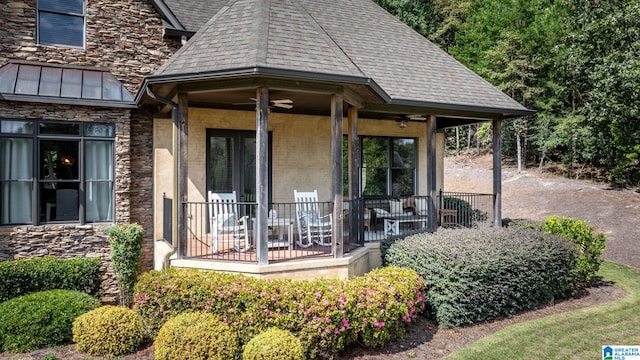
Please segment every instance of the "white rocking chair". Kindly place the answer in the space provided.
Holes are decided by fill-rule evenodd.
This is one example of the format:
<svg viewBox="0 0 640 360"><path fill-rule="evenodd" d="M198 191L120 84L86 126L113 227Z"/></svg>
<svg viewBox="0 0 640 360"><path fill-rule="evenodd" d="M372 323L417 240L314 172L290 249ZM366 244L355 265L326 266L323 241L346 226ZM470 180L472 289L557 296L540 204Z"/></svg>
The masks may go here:
<svg viewBox="0 0 640 360"><path fill-rule="evenodd" d="M215 193L210 191L208 195L210 214L210 221L212 240L211 252L216 253L222 249L221 244L225 242L229 242L233 243L233 249L240 252L247 251L250 247L248 229L248 216L244 216L240 217L238 211L238 205L236 201L236 194L234 190L232 193Z"/></svg>
<svg viewBox="0 0 640 360"><path fill-rule="evenodd" d="M322 246L332 246L332 214L320 216L317 190L310 192L299 192L294 189L294 198L296 205L296 219L299 236L297 243L300 247L306 248L316 243Z"/></svg>

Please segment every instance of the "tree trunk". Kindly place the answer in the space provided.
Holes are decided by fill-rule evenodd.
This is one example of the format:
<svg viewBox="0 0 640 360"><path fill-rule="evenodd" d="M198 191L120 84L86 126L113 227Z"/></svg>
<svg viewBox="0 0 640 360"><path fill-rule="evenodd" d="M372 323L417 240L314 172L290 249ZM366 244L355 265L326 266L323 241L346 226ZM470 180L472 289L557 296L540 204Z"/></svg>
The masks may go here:
<svg viewBox="0 0 640 360"><path fill-rule="evenodd" d="M521 172L522 170L522 154L521 135L517 133L516 134L517 156L517 162L518 172Z"/></svg>

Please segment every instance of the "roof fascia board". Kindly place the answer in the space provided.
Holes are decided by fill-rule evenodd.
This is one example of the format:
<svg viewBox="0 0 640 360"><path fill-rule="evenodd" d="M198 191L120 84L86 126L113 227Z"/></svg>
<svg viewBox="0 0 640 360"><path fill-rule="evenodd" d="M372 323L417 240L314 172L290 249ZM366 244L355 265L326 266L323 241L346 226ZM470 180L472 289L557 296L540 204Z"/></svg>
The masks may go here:
<svg viewBox="0 0 640 360"><path fill-rule="evenodd" d="M485 119L506 118L524 116L535 114L535 111L482 107L457 104L447 104L432 102L423 102L411 101L393 100L387 104L376 104L366 103L362 111L379 112L387 112L405 114L415 114L422 115L431 114L469 118L476 119Z"/></svg>
<svg viewBox="0 0 640 360"><path fill-rule="evenodd" d="M191 38L195 33L196 32L185 30L181 30L170 28L165 28L164 30L164 34L169 37L179 37L186 36L187 38Z"/></svg>
<svg viewBox="0 0 640 360"><path fill-rule="evenodd" d="M164 2L163 0L151 0L153 5L160 13L172 26L178 30L186 31L184 27L170 9Z"/></svg>
<svg viewBox="0 0 640 360"><path fill-rule="evenodd" d="M134 109L139 107L133 102L125 102L102 100L79 99L43 96L21 95L17 95L2 93L0 93L0 100L23 102L48 103L53 104L61 104L81 106L87 106L108 107L117 108Z"/></svg>
<svg viewBox="0 0 640 360"><path fill-rule="evenodd" d="M428 107L436 109L452 110L456 111L486 113L492 113L499 114L504 117L513 117L533 115L536 111L526 109L523 106L522 109L510 109L487 107L475 106L459 104L450 104L434 102L429 102L400 99L394 99L389 103L392 105Z"/></svg>

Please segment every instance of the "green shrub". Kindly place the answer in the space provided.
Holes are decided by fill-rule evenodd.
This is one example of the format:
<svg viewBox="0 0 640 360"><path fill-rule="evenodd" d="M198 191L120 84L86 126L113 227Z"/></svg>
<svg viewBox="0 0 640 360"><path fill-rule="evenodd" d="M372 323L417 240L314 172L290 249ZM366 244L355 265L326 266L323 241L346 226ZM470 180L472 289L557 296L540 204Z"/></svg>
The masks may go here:
<svg viewBox="0 0 640 360"><path fill-rule="evenodd" d="M89 354L99 356L128 354L135 351L142 342L144 335L143 321L141 316L134 311L128 308L112 306L104 306L81 315L74 321L72 330L73 334L73 341L79 350Z"/></svg>
<svg viewBox="0 0 640 360"><path fill-rule="evenodd" d="M373 272L353 281L322 279L311 281L267 280L250 277L212 272L173 269L149 272L142 275L135 288L134 307L143 317L152 336L171 317L186 311L204 311L214 314L225 321L237 334L241 344L246 344L256 335L272 327L290 331L301 340L307 358L328 358L360 338L380 337L378 341L370 340L367 344L380 344L391 340L402 333L404 326L412 320L424 305L423 293L425 284L414 271L389 268ZM372 325L362 325L370 319ZM368 316L366 321L358 316Z"/></svg>
<svg viewBox="0 0 640 360"><path fill-rule="evenodd" d="M85 258L59 259L51 257L39 258L0 262L0 302L6 301L13 298L35 292L56 289L76 290L97 297L100 287L100 270L101 262L100 258Z"/></svg>
<svg viewBox="0 0 640 360"><path fill-rule="evenodd" d="M234 359L239 351L237 336L228 325L215 316L209 313L193 313L187 312L172 318L162 326L155 341L155 359L160 360L168 359L181 360Z"/></svg>
<svg viewBox="0 0 640 360"><path fill-rule="evenodd" d="M47 347L69 344L72 339L72 324L77 317L101 305L98 300L84 293L70 290L49 290L42 292L37 292L14 298L0 304L0 351L25 352Z"/></svg>
<svg viewBox="0 0 640 360"><path fill-rule="evenodd" d="M560 219L556 216L552 216L544 220L544 228L548 233L560 236L571 241L576 246L579 256L576 268L582 285L586 286L590 285L592 280L599 269L602 260L600 256L605 247L606 236L601 233L596 235L593 227L589 227L585 221L576 220L566 217Z"/></svg>
<svg viewBox="0 0 640 360"><path fill-rule="evenodd" d="M507 227L513 229L530 229L540 231L544 231L544 223L534 221L526 219L506 219L504 222Z"/></svg>
<svg viewBox="0 0 640 360"><path fill-rule="evenodd" d="M396 243L389 251L387 261L393 265L413 269L425 279L429 287L426 298L427 313L444 328L473 324L508 316L558 299L567 298L576 288L576 275L574 271L577 255L571 243L559 237L528 229L492 229L477 229L441 230L432 234L417 235Z"/></svg>
<svg viewBox="0 0 640 360"><path fill-rule="evenodd" d="M304 352L300 340L288 331L272 328L251 339L246 345L244 349L242 359L245 360L269 360L273 359L284 360L305 360Z"/></svg>
<svg viewBox="0 0 640 360"><path fill-rule="evenodd" d="M109 236L109 240L113 267L118 283L120 294L120 304L124 306L130 306L132 298L134 286L137 278L137 271L138 261L140 257L143 234L143 229L140 225L134 224L126 224L122 225L113 225L107 228L106 232Z"/></svg>

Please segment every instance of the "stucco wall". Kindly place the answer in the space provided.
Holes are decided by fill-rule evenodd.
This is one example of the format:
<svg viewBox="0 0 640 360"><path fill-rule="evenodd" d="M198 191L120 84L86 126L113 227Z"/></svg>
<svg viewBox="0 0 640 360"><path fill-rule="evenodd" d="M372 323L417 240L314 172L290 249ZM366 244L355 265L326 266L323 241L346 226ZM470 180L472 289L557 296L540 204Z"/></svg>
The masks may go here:
<svg viewBox="0 0 640 360"><path fill-rule="evenodd" d="M274 202L293 202L293 190L318 190L320 201L330 201L331 181L331 125L329 117L317 116L308 116L273 113L268 118L268 128L272 135L272 194ZM206 201L206 129L255 130L255 112L190 108L188 116L189 136L188 143L188 201L199 202ZM154 119L154 215L154 239L162 239L162 195L174 198L173 186L175 179L173 156L173 126L171 118ZM426 124L413 122L403 129L399 128L395 121L384 121L368 119L359 119L359 134L363 136L383 136L416 138L418 143L418 194L427 194L426 176ZM440 189L442 182L442 159L444 147L444 134L438 134L438 185ZM344 120L344 135L348 132L348 121Z"/></svg>

